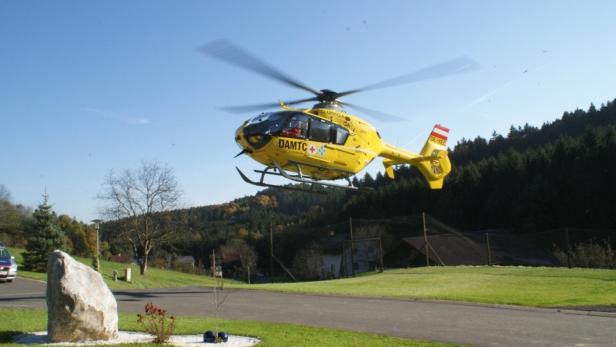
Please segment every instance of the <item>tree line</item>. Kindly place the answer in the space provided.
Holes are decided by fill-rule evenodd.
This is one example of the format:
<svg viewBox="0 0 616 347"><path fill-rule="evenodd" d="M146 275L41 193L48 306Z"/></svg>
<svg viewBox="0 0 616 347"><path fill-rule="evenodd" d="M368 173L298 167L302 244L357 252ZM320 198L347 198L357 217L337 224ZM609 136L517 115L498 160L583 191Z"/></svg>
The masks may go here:
<svg viewBox="0 0 616 347"><path fill-rule="evenodd" d="M26 249L23 266L28 270L46 272L47 256L56 249L61 249L74 255L86 257L93 257L96 250L96 232L93 225L86 224L68 215L64 214L58 216L54 211L48 200L48 196L44 195L43 200L34 211L20 204L13 203L9 192L5 185L0 185L0 239L8 246ZM103 252L108 252L108 246L106 242L102 246Z"/></svg>

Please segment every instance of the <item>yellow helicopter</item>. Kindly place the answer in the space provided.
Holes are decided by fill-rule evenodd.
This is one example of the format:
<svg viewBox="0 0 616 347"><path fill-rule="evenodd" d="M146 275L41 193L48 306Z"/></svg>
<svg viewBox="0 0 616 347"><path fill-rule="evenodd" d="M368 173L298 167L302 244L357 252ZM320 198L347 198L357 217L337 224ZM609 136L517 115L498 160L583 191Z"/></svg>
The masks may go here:
<svg viewBox="0 0 616 347"><path fill-rule="evenodd" d="M248 183L259 186L312 191L316 185L357 190L350 179L378 157L382 157L387 177L394 180L394 165L408 164L417 167L432 189L442 189L444 179L452 170L446 147L449 129L439 124L435 125L421 151L416 153L385 143L376 128L363 119L344 111L343 107L350 107L383 120L401 120L401 118L389 115L342 101L338 98L359 92L440 77L472 70L478 66L469 58L461 57L398 77L345 92L335 92L329 89L315 90L277 70L227 41L218 40L199 48L202 53L260 74L296 88L313 93L313 97L293 101L223 108L231 112L243 112L280 106L283 110L262 113L244 122L235 132L235 140L242 150L237 156L246 154L266 167L262 170L255 170L260 176L258 181L252 180L236 167L242 179ZM270 184L265 182L265 178L270 175L283 177L291 181L307 184L309 187ZM294 109L289 106L314 101L318 102L310 109ZM348 184L337 184L331 180L345 179Z"/></svg>

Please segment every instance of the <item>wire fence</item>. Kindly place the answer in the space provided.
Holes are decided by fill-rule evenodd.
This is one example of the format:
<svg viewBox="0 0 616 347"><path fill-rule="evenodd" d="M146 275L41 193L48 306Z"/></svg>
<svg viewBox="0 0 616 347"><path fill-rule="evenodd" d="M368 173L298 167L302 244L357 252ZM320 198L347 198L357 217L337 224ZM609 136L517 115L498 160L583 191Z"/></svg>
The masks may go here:
<svg viewBox="0 0 616 347"><path fill-rule="evenodd" d="M383 219L350 219L348 223L348 235L342 242L342 252L339 276L350 276L366 271L381 270L385 268L442 265L508 265L616 268L616 254L614 244L616 229L559 228L535 232L517 233L502 229L467 231L461 231L425 214Z"/></svg>

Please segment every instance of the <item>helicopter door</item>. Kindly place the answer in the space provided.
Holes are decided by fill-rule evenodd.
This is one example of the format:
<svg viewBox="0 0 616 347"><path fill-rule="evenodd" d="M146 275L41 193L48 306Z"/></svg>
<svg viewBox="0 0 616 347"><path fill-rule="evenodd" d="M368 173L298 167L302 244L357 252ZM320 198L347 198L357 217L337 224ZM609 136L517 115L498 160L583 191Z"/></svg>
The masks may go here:
<svg viewBox="0 0 616 347"><path fill-rule="evenodd" d="M343 127L336 124L332 124L330 135L331 141L330 139L331 144L327 146L327 147L332 149L335 154L333 164L339 169L345 171L354 171L350 166L354 163L355 157L355 151L351 148L344 146L349 136L349 131Z"/></svg>
<svg viewBox="0 0 616 347"><path fill-rule="evenodd" d="M330 135L332 123L315 117L310 117L309 141L307 149L305 153L307 157L323 163L330 163L334 158L326 146L330 141Z"/></svg>

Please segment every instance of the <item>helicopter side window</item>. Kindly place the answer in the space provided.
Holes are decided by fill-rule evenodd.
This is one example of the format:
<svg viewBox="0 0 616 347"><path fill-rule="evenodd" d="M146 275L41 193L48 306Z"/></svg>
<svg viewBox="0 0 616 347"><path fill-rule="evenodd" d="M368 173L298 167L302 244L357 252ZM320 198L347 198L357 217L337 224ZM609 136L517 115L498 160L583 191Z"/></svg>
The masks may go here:
<svg viewBox="0 0 616 347"><path fill-rule="evenodd" d="M312 140L322 142L330 142L330 131L331 125L329 122L316 118L310 118L310 124L309 139Z"/></svg>
<svg viewBox="0 0 616 347"><path fill-rule="evenodd" d="M339 145L344 145L349 135L349 131L346 129L337 125L333 125L332 128L332 135L331 133L332 142Z"/></svg>
<svg viewBox="0 0 616 347"><path fill-rule="evenodd" d="M289 118L285 125L280 132L280 136L304 139L307 137L308 129L308 116L301 114L296 114Z"/></svg>

